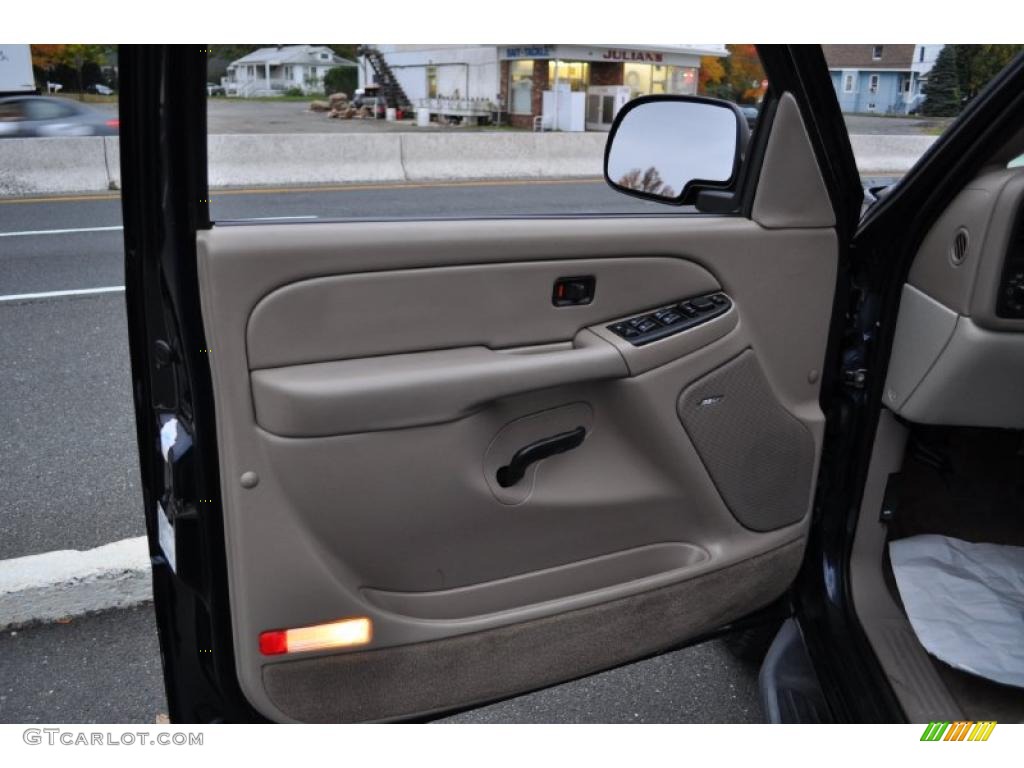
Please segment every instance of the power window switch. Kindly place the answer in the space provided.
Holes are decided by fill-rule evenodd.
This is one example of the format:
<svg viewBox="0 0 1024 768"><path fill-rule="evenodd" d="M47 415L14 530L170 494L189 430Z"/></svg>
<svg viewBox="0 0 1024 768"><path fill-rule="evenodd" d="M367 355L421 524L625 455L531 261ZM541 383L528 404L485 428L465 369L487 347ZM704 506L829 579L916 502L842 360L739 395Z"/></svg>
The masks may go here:
<svg viewBox="0 0 1024 768"><path fill-rule="evenodd" d="M613 332L622 337L627 339L639 336L641 332L627 322L623 322L610 326L610 328Z"/></svg>

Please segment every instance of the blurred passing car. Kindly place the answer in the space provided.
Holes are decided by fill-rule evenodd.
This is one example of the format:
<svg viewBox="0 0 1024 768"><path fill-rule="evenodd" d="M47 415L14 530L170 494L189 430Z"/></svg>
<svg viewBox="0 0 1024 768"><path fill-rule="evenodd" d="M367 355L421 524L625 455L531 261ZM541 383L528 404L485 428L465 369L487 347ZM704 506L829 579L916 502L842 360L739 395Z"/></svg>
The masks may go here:
<svg viewBox="0 0 1024 768"><path fill-rule="evenodd" d="M14 96L0 99L0 138L36 137L99 136L118 135L119 121L117 117L67 99L42 96Z"/></svg>
<svg viewBox="0 0 1024 768"><path fill-rule="evenodd" d="M759 115L759 111L758 107L751 105L739 105L740 110L743 114L746 120L748 126L752 131L755 126Z"/></svg>
<svg viewBox="0 0 1024 768"><path fill-rule="evenodd" d="M114 93L113 89L101 83L96 83L88 86L86 89L88 92L108 96Z"/></svg>

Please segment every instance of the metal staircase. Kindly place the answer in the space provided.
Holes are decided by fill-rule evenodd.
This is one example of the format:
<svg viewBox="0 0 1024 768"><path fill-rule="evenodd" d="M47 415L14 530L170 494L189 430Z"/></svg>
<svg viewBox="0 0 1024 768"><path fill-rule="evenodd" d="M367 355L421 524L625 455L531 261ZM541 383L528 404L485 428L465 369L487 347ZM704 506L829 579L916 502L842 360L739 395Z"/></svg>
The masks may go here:
<svg viewBox="0 0 1024 768"><path fill-rule="evenodd" d="M378 87L379 94L385 98L389 106L401 108L406 110L411 108L410 102L383 55L376 47L368 45L361 45L357 52L368 61L374 72L374 81Z"/></svg>

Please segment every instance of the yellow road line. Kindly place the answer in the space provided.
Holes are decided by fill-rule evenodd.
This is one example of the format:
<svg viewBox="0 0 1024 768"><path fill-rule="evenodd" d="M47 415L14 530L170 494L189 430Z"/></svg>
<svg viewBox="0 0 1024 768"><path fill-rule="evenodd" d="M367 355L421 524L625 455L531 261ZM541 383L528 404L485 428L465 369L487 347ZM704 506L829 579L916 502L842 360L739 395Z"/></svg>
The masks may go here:
<svg viewBox="0 0 1024 768"><path fill-rule="evenodd" d="M211 197L246 195L293 194L311 194L331 192L382 190L395 189L410 189L463 187L514 186L545 185L585 184L603 183L603 179L590 177L575 179L491 180L456 181L442 182L415 182L335 185L308 187L267 187L228 189L218 189L211 192ZM66 202L77 202L120 199L120 193L69 195L0 199L0 205Z"/></svg>

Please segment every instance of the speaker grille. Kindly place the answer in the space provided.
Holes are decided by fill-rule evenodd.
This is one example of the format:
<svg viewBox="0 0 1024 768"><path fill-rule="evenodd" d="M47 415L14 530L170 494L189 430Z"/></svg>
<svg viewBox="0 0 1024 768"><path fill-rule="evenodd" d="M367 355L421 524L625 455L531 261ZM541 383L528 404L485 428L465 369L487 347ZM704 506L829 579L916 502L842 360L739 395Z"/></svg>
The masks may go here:
<svg viewBox="0 0 1024 768"><path fill-rule="evenodd" d="M775 529L800 520L807 510L814 462L814 442L810 431L780 404L773 392L753 351L749 349L687 387L679 397L677 408L679 417L723 500L737 520L747 528L760 531Z"/></svg>

